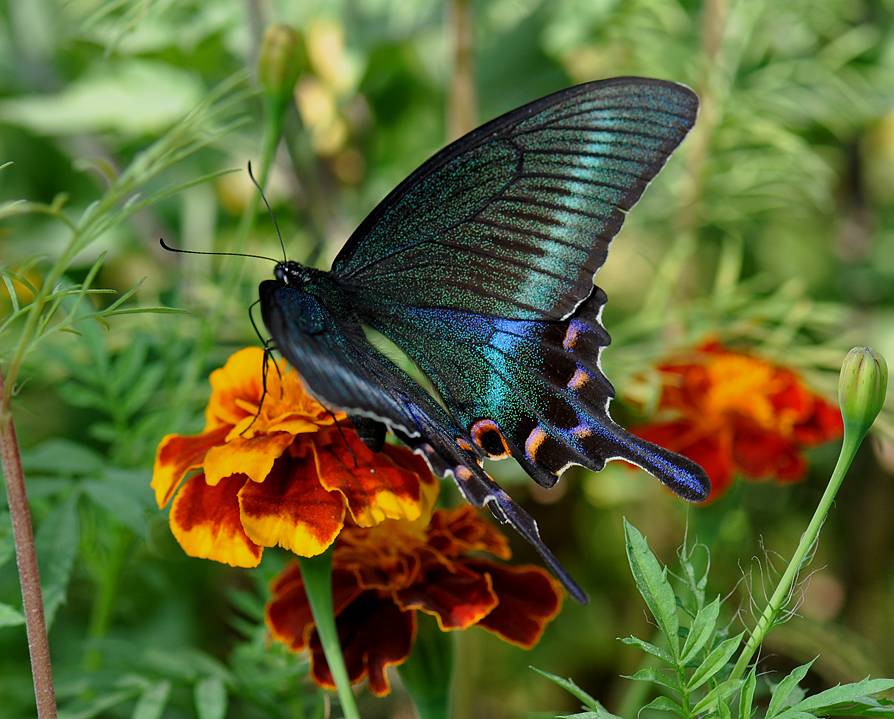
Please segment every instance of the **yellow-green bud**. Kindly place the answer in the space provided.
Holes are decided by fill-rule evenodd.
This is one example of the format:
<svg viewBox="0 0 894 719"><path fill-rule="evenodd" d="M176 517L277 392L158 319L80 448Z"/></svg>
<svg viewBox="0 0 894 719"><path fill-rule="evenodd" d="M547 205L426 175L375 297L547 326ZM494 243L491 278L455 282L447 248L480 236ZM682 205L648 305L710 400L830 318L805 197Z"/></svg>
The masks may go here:
<svg viewBox="0 0 894 719"><path fill-rule="evenodd" d="M277 102L285 102L290 99L299 76L306 66L307 55L303 37L293 28L284 24L273 24L267 28L261 43L259 54L259 81L265 93Z"/></svg>
<svg viewBox="0 0 894 719"><path fill-rule="evenodd" d="M850 350L843 362L839 380L839 403L846 428L855 432L858 438L862 438L869 429L882 408L885 400L888 375L887 364L883 357L868 347L859 347Z"/></svg>

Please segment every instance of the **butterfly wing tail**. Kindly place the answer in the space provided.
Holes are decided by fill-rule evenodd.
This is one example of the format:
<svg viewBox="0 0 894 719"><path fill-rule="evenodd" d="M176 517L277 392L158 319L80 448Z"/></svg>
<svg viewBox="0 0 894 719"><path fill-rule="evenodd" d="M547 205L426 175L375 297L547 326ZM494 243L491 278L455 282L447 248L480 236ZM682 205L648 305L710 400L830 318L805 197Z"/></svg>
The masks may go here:
<svg viewBox="0 0 894 719"><path fill-rule="evenodd" d="M424 456L434 472L442 476L451 475L464 498L474 506L488 508L499 522L509 525L538 552L544 563L574 599L582 604L588 603L589 597L564 568L555 555L542 540L536 521L509 496L480 466L481 457L471 449L464 449L456 444L454 436L444 430L446 423L439 425L433 424L427 414L414 407L409 407L420 430L419 436L409 436L399 431L395 434L402 440Z"/></svg>
<svg viewBox="0 0 894 719"><path fill-rule="evenodd" d="M478 467L469 468L464 465L461 469L469 469L472 473L464 478L457 478L457 483L467 500L478 506L486 506L498 521L511 526L537 551L544 563L575 600L582 604L589 603L589 597L564 568L554 554L541 539L538 526L535 520L522 508L483 471Z"/></svg>

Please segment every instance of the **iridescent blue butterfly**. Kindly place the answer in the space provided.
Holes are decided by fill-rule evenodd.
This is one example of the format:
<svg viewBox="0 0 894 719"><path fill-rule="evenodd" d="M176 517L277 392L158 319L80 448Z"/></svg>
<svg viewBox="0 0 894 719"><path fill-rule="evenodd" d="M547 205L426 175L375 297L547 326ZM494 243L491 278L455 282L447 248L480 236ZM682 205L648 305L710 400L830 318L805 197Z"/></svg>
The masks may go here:
<svg viewBox="0 0 894 719"><path fill-rule="evenodd" d="M538 484L550 488L571 464L599 471L610 458L638 464L686 500L705 499L710 485L702 469L688 460L628 433L611 419L608 407L615 390L600 369L600 351L611 341L599 318L607 296L593 281L626 214L693 125L699 104L695 93L682 85L645 78L618 78L575 86L525 105L478 128L436 154L393 190L358 227L326 273L289 261L276 264L275 278L259 284L261 312L276 348L300 374L311 392L326 405L347 412L370 444L380 443L385 426L426 457L436 473L452 475L464 497L512 526L537 549L548 566L580 602L587 598L540 539L536 523L482 470L483 459L513 457ZM368 341L364 326L381 332L403 350L433 384L437 400Z"/></svg>

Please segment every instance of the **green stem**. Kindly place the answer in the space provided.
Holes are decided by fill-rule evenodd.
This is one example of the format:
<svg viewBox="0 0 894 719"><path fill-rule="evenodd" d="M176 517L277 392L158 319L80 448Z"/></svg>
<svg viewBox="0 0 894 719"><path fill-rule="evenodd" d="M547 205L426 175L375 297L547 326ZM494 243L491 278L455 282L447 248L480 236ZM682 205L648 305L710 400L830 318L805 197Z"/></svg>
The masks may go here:
<svg viewBox="0 0 894 719"><path fill-rule="evenodd" d="M316 557L298 557L305 589L321 645L334 681L345 719L360 719L354 696L342 653L335 620L332 593L332 549Z"/></svg>
<svg viewBox="0 0 894 719"><path fill-rule="evenodd" d="M846 426L841 450L830 480L825 490L806 530L802 535L796 550L767 605L750 635L730 675L730 680L741 679L744 675L752 658L786 606L797 578L815 546L821 529L850 466L862 441L862 436L855 436Z"/></svg>

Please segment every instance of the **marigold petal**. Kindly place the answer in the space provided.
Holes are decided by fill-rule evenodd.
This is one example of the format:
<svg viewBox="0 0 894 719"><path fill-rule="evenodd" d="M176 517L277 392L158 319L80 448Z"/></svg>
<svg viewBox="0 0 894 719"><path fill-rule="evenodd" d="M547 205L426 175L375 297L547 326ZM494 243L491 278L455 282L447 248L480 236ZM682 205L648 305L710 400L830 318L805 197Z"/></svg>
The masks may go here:
<svg viewBox="0 0 894 719"><path fill-rule="evenodd" d="M202 434L187 436L172 434L166 435L157 448L151 484L159 508L164 507L169 502L183 478L189 471L201 467L208 452L215 446L223 442L227 432L226 426Z"/></svg>
<svg viewBox="0 0 894 719"><path fill-rule="evenodd" d="M360 527L370 527L388 519L414 521L421 516L425 499L422 490L422 479L415 471L396 464L388 453L371 451L359 438L353 430L344 429L340 432L333 430L320 434L314 442L314 447L320 481L326 489L339 492L344 496L353 521Z"/></svg>
<svg viewBox="0 0 894 719"><path fill-rule="evenodd" d="M281 456L293 441L293 437L286 432L266 435L258 435L249 438L237 437L225 443L212 448L205 457L204 468L208 483L214 485L225 477L238 473L246 476L253 482L263 482L270 472L276 459Z"/></svg>
<svg viewBox="0 0 894 719"><path fill-rule="evenodd" d="M345 503L341 495L325 490L321 484L312 458L298 459L285 455L275 462L266 479L262 483L246 482L239 493L239 504L242 524L249 537L262 546L281 546L301 556L315 556L326 550L336 538L344 525Z"/></svg>
<svg viewBox="0 0 894 719"><path fill-rule="evenodd" d="M453 509L439 511L433 516L428 529L428 544L450 558L468 552L486 552L503 559L510 559L511 552L507 538L495 527L483 519L475 508L465 505Z"/></svg>
<svg viewBox="0 0 894 719"><path fill-rule="evenodd" d="M469 559L466 564L475 571L488 574L498 600L497 606L479 621L478 625L496 634L506 641L527 649L532 648L540 639L548 623L560 612L563 594L556 581L545 570L532 566L512 566L499 564L485 560Z"/></svg>
<svg viewBox="0 0 894 719"><path fill-rule="evenodd" d="M395 597L403 609L418 609L436 617L440 629L445 631L466 628L477 623L497 606L498 599L492 587L488 574L476 571L459 563L444 564L432 562L424 570L422 574L413 585L396 593Z"/></svg>
<svg viewBox="0 0 894 719"><path fill-rule="evenodd" d="M208 429L222 425L235 426L247 417L253 416L262 394L262 374L264 351L258 347L248 347L233 353L227 360L223 367L215 370L210 374L211 394L205 413L206 425Z"/></svg>
<svg viewBox="0 0 894 719"><path fill-rule="evenodd" d="M823 443L840 437L843 432L843 422L840 411L831 404L817 397L813 404L812 412L805 420L794 427L793 433L795 440L804 446L811 446Z"/></svg>
<svg viewBox="0 0 894 719"><path fill-rule="evenodd" d="M173 502L169 519L172 533L187 554L194 557L210 559L237 567L254 567L260 563L262 548L253 542L244 531L240 520L237 494L247 479L238 475L226 478L215 486L207 485L203 474L198 474L188 479Z"/></svg>
<svg viewBox="0 0 894 719"><path fill-rule="evenodd" d="M366 592L358 597L339 613L336 620L339 637L348 674L352 683L358 683L368 676L370 691L377 696L386 696L390 691L390 683L386 673L387 667L402 664L409 656L416 633L415 612L402 610L389 599L372 592ZM334 683L317 634L313 632L311 639L312 675L317 683L330 689L334 688Z"/></svg>
<svg viewBox="0 0 894 719"><path fill-rule="evenodd" d="M311 610L304 587L300 567L296 561L288 565L273 582L271 587L273 596L265 608L265 622L272 636L293 651L300 651L307 647L314 622ZM357 584L356 579L351 572L334 568L332 576L334 613L337 615L363 591Z"/></svg>

